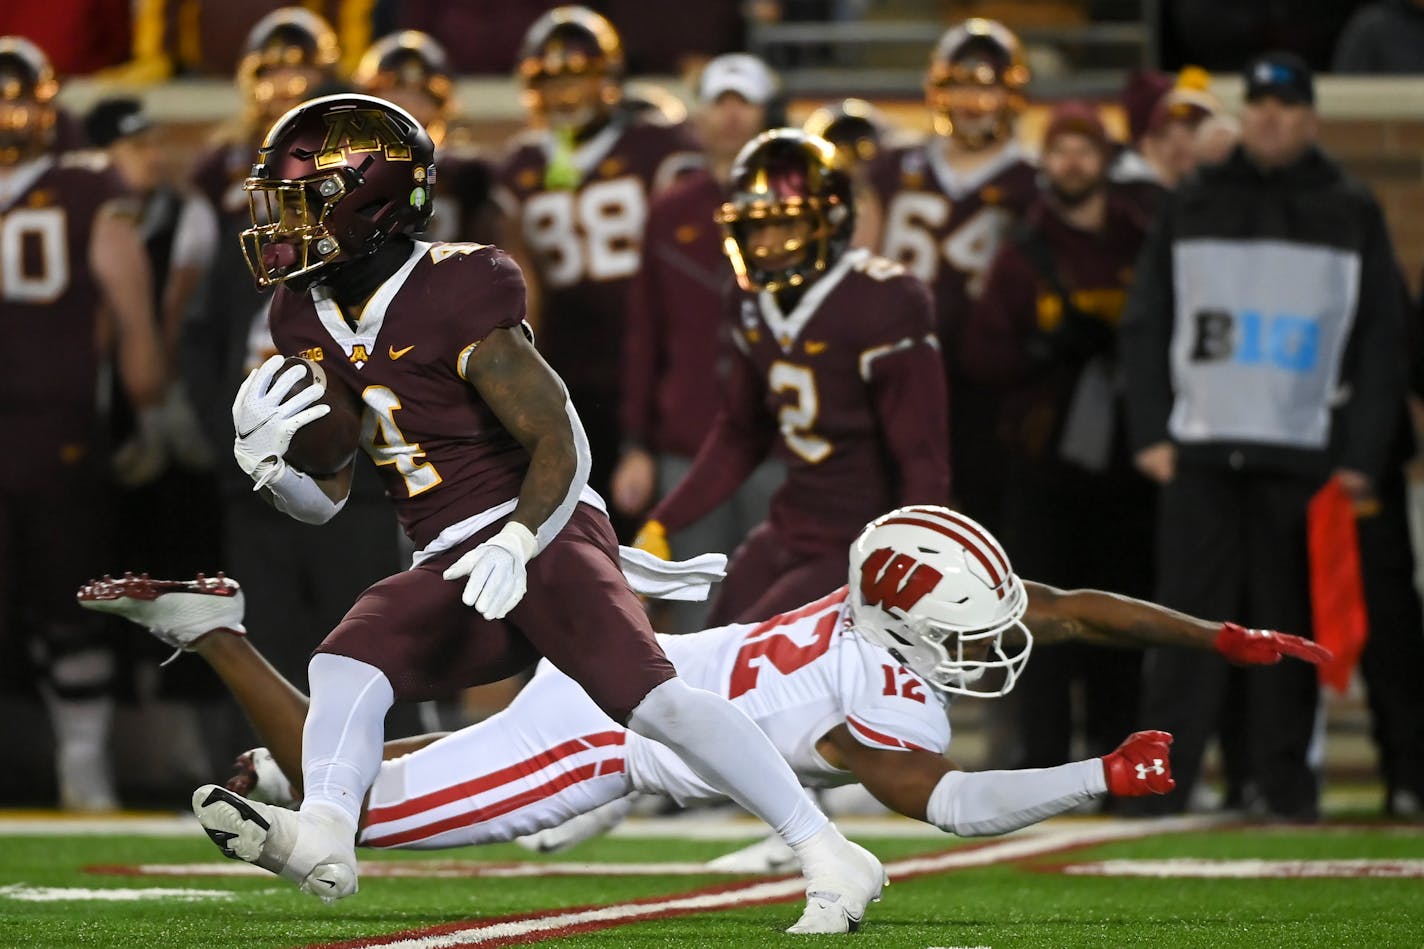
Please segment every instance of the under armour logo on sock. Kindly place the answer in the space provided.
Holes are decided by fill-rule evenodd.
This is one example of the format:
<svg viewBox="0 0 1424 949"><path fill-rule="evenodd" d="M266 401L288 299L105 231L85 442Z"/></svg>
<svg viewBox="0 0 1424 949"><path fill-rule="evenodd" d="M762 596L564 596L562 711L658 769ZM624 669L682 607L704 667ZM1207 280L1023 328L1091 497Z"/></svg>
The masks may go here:
<svg viewBox="0 0 1424 949"><path fill-rule="evenodd" d="M1159 758L1154 758L1151 766L1140 763L1135 766L1138 780L1146 781L1148 773L1160 775L1164 774L1163 760Z"/></svg>

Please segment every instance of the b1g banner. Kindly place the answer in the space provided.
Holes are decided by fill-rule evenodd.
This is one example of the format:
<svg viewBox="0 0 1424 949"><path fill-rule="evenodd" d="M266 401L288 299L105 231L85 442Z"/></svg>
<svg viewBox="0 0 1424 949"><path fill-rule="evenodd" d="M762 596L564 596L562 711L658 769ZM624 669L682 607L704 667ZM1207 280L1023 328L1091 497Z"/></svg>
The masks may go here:
<svg viewBox="0 0 1424 949"><path fill-rule="evenodd" d="M1361 263L1358 253L1337 248L1266 240L1187 239L1173 246L1176 309L1171 351L1174 403L1168 426L1172 436L1181 442L1239 441L1321 450L1328 442L1331 408L1336 400L1341 361L1355 315Z"/></svg>

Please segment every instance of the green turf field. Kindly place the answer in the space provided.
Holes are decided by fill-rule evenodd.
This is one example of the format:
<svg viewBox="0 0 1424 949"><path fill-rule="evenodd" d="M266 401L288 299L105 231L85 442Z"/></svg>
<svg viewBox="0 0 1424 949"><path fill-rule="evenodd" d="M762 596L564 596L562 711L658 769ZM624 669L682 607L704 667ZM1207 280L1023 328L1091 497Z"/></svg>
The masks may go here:
<svg viewBox="0 0 1424 949"><path fill-rule="evenodd" d="M1049 823L1049 834L976 841L947 859L988 864L933 869L905 858L955 850L951 837L859 838L884 860L922 874L893 883L853 941L856 947L1236 947L1424 947L1424 827L1344 826L1307 829L1218 827L1092 844L1106 822L1068 819ZM479 863L527 863L540 859L511 846L438 852L364 855L390 873L392 861L417 875L392 878L366 873L358 896L327 908L274 877L204 876L176 864L211 870L218 854L200 834L161 837L46 835L5 836L0 825L0 946L167 949L240 946L246 949L323 945L438 927L452 931L403 943L408 946L506 945L488 928L477 943L463 925L510 915L552 913L572 907L627 907L628 902L752 884L752 878L652 870L649 875L480 877L458 876ZM807 943L779 931L797 918L796 900L624 924L559 939L559 945L624 947L773 946ZM1417 874L1389 878L1153 878L1068 875L1057 871L1063 864L1171 859L1387 862L1375 872ZM737 843L622 836L588 844L555 862L692 864L736 848ZM95 896L155 888L179 891L158 900L100 900ZM94 872L94 868L141 865L165 874L144 876ZM1004 848L1027 846L1025 855Z"/></svg>

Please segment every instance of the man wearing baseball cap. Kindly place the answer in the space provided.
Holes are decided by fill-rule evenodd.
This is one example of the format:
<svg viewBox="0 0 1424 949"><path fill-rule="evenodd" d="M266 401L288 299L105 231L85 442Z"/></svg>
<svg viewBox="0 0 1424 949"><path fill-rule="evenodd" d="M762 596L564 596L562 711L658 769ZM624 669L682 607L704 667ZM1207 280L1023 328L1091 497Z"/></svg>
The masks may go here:
<svg viewBox="0 0 1424 949"><path fill-rule="evenodd" d="M1319 148L1313 76L1299 56L1274 51L1253 59L1245 68L1240 142L1222 164L1203 166L1166 199L1139 264L1120 334L1132 441L1138 469L1160 484L1157 595L1169 607L1212 614L1246 610L1252 623L1312 635L1306 513L1312 498L1332 476L1357 504L1371 503L1392 472L1392 448L1405 394L1403 289L1380 208L1368 191ZM1168 729L1177 724L1178 789L1163 800L1167 809L1181 809L1192 795L1207 737L1215 730L1230 682L1239 683L1249 714L1250 780L1263 811L1276 818L1310 820L1318 816L1319 784L1308 759L1319 689L1315 674L1274 667L1233 678L1224 663L1198 662L1174 649L1153 648L1145 658L1142 714Z"/></svg>
<svg viewBox="0 0 1424 949"><path fill-rule="evenodd" d="M1051 113L1040 155L1040 192L989 267L983 292L970 311L962 339L965 366L977 382L1005 387L1000 427L1007 441L1002 531L1016 539L1015 555L1065 588L1106 586L1131 596L1146 597L1152 590L1153 487L1134 470L1121 423L1123 409L1117 383L1117 330L1136 258L1146 236L1146 217L1119 188L1109 186L1108 171L1112 145L1094 105L1067 101ZM1140 652L1080 644L1043 646L1023 674L1035 683L1007 698L1020 756L1013 766L1048 767L1070 760L1076 724L1090 749L1105 743L1114 728L1136 726ZM1075 716L1070 695L1078 681L1088 699L1081 716Z"/></svg>
<svg viewBox="0 0 1424 949"><path fill-rule="evenodd" d="M732 275L714 216L723 201L733 159L748 139L784 122L779 80L762 59L737 52L709 60L696 83L698 103L693 119L707 167L686 175L651 203L644 235L643 265L634 279L627 312L621 416L624 446L612 483L612 504L628 516L642 515L685 474L720 404L719 357L723 344L721 307L723 288ZM770 496L782 479L778 464L765 463L724 506L672 539L674 556L735 549L751 529L765 517ZM707 604L676 604L673 622L659 627L689 632L701 628Z"/></svg>

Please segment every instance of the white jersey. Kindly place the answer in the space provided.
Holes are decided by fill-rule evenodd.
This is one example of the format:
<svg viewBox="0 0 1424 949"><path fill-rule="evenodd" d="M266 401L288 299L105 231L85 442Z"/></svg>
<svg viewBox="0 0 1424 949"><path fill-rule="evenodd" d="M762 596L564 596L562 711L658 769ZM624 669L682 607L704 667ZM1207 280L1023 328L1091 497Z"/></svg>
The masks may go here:
<svg viewBox="0 0 1424 949"><path fill-rule="evenodd" d="M816 750L816 743L843 721L858 740L873 747L943 753L949 745L950 728L943 694L884 650L853 631L850 625L845 588L805 607L758 624L737 624L685 636L660 637L661 645L688 684L723 695L754 720L806 787L831 787L855 781L849 772L831 767ZM667 795L682 804L718 799L725 796L696 777L676 755L661 744L629 734L627 751L630 775L637 790Z"/></svg>
<svg viewBox="0 0 1424 949"><path fill-rule="evenodd" d="M366 846L432 848L505 841L559 824L635 790L668 796L683 804L723 799L724 795L701 780L668 747L630 732L604 715L578 685L546 661L510 707L486 721L449 735L405 757L384 762L372 790L360 842ZM806 787L828 787L854 782L853 774L831 767L816 750L817 741L843 721L858 740L875 748L945 752L951 734L944 695L850 627L845 588L804 607L759 624L732 625L685 636L659 636L663 649L688 684L726 696L764 731Z"/></svg>

